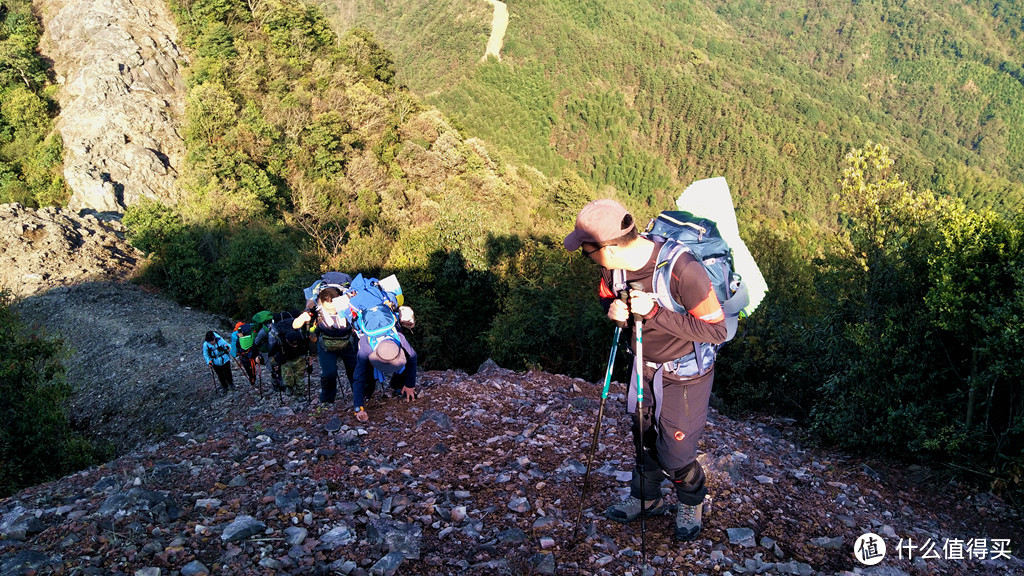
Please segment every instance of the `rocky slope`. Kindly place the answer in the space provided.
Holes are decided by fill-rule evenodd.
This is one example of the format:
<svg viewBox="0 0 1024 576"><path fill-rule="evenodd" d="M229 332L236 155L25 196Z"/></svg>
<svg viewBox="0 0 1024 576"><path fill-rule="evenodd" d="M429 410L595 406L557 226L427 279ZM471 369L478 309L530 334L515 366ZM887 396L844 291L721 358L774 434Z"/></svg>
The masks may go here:
<svg viewBox="0 0 1024 576"><path fill-rule="evenodd" d="M226 336L230 332L226 318L184 308L141 287L128 284L91 282L73 286L56 288L22 300L16 308L25 322L40 332L63 338L72 352L67 365L67 378L75 390L70 412L73 424L97 441L111 445L119 455L182 430L202 432L215 423L208 405L218 396L211 382L214 377L201 356L201 343L206 330L217 330Z"/></svg>
<svg viewBox="0 0 1024 576"><path fill-rule="evenodd" d="M34 6L42 18L44 36L39 50L52 60L61 89L57 97L62 110L56 126L65 144L64 176L73 193L69 206L74 211L119 212L144 197L171 199L184 152L180 128L183 117L185 90L178 63L185 58L178 48L176 27L164 0L35 0Z"/></svg>
<svg viewBox="0 0 1024 576"><path fill-rule="evenodd" d="M117 220L101 220L91 215L80 216L70 211L52 207L39 210L29 209L17 204L0 204L0 288L18 297L26 297L54 287L89 281L126 279L133 274L142 255L124 241L124 229Z"/></svg>
<svg viewBox="0 0 1024 576"><path fill-rule="evenodd" d="M640 527L605 521L602 509L624 496L632 459L622 385L613 382L577 544L570 542L600 390L597 385L543 372L515 373L486 364L475 376L453 371L423 373L420 398L411 403L377 397L368 404L372 421L361 425L349 414L347 397L330 407L309 407L303 395L276 397L245 386L227 396L218 394L197 353L200 334L223 319L184 310L138 288L98 284L58 290L22 302L27 317L43 321L66 301L65 336L77 350L71 374L86 397L75 411L88 412L93 404L107 406L111 417L101 425L146 442L110 463L0 499L0 574L490 574L639 574ZM671 539L672 516L651 518L646 525L647 555L654 574L1018 574L1024 569L1016 550L1024 536L1019 516L995 496L927 478L923 471L883 462L866 462L804 448L791 424L760 417L736 421L713 411L701 447L711 489L704 531L696 542L680 545ZM882 536L890 553L878 567L861 567L853 558L855 538L868 531ZM993 553L964 560L945 559L942 544L970 541L1008 548L1010 554ZM938 543L939 558L898 558L899 539ZM162 436L151 428L160 414L166 417Z"/></svg>

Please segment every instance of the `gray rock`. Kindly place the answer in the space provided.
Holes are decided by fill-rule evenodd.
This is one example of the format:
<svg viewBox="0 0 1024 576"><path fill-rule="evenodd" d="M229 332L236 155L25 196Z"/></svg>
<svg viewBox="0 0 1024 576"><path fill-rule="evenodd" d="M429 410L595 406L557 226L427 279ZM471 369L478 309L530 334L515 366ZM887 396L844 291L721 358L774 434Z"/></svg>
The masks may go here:
<svg viewBox="0 0 1024 576"><path fill-rule="evenodd" d="M534 573L549 576L554 575L556 570L556 562L553 554L543 552L534 555L531 559Z"/></svg>
<svg viewBox="0 0 1024 576"><path fill-rule="evenodd" d="M392 576L396 574L403 561L405 560L405 556L400 552L390 552L376 562L370 569L370 576Z"/></svg>
<svg viewBox="0 0 1024 576"><path fill-rule="evenodd" d="M524 543L527 539L526 534L521 530L517 528L510 528L499 533L497 537L499 543L503 544L518 545Z"/></svg>
<svg viewBox="0 0 1024 576"><path fill-rule="evenodd" d="M335 432L341 429L342 423L339 417L335 415L324 425L324 429L329 432Z"/></svg>
<svg viewBox="0 0 1024 576"><path fill-rule="evenodd" d="M516 512L520 513L524 513L532 509L526 497L515 497L508 503L508 508Z"/></svg>
<svg viewBox="0 0 1024 576"><path fill-rule="evenodd" d="M285 513L296 513L302 502L302 496L296 488L292 488L286 491L275 492L275 506L281 511Z"/></svg>
<svg viewBox="0 0 1024 576"><path fill-rule="evenodd" d="M193 560L181 568L181 576L202 576L209 575L210 573L209 569L198 560Z"/></svg>
<svg viewBox="0 0 1024 576"><path fill-rule="evenodd" d="M247 515L237 516L235 520L225 527L221 535L222 540L229 542L234 542L246 539L254 535L259 534L266 530L266 525L252 517Z"/></svg>
<svg viewBox="0 0 1024 576"><path fill-rule="evenodd" d="M172 199L177 175L185 153L181 133L186 89L177 62L185 57L177 46L178 30L166 4L157 0L71 0L41 11L44 35L39 49L53 61L58 83L63 86L57 96L61 111L55 127L64 141L64 177L72 193L69 209L120 212L144 198Z"/></svg>
<svg viewBox="0 0 1024 576"><path fill-rule="evenodd" d="M263 567L273 570L281 570L283 566L282 562L275 558L271 557L265 557L261 558L258 564Z"/></svg>
<svg viewBox="0 0 1024 576"><path fill-rule="evenodd" d="M294 526L284 529L285 539L286 543L292 546L297 546L302 544L308 536L308 532L305 528Z"/></svg>
<svg viewBox="0 0 1024 576"><path fill-rule="evenodd" d="M103 492L121 485L122 479L116 476L105 476L93 485L92 489L97 492Z"/></svg>
<svg viewBox="0 0 1024 576"><path fill-rule="evenodd" d="M829 550L838 550L842 548L844 543L844 538L841 536L831 538L827 537L820 537L811 539L811 544Z"/></svg>
<svg viewBox="0 0 1024 576"><path fill-rule="evenodd" d="M147 567L136 570L133 574L136 576L161 576L161 569L158 567Z"/></svg>
<svg viewBox="0 0 1024 576"><path fill-rule="evenodd" d="M755 544L755 535L752 529L743 527L745 528L730 528L726 530L731 544L738 545L745 547L753 547Z"/></svg>
<svg viewBox="0 0 1024 576"><path fill-rule="evenodd" d="M41 532L45 529L45 525L39 520L34 512L30 511L19 505L0 518L0 539L18 540L23 541L29 536Z"/></svg>
<svg viewBox="0 0 1024 576"><path fill-rule="evenodd" d="M319 539L321 543L318 548L329 550L334 550L338 548L352 543L356 541L356 535L352 529L344 522L333 527L326 533L322 535Z"/></svg>
<svg viewBox="0 0 1024 576"><path fill-rule="evenodd" d="M419 560L422 535L422 528L412 524L382 519L377 519L370 522L367 527L367 540L372 544L386 544L390 552L397 552L402 554L404 558L411 560Z"/></svg>
<svg viewBox="0 0 1024 576"><path fill-rule="evenodd" d="M553 517L549 516L543 516L545 517L540 517L535 520L532 526L532 530L536 531L548 529L552 527L557 524L557 519Z"/></svg>
<svg viewBox="0 0 1024 576"><path fill-rule="evenodd" d="M60 560L46 555L35 550L21 550L16 553L0 556L0 576L19 576L33 571L38 572L48 567L60 565Z"/></svg>
<svg viewBox="0 0 1024 576"><path fill-rule="evenodd" d="M104 515L109 515L122 511L128 515L143 513L164 523L171 522L181 518L184 513L167 491L146 490L140 486L134 486L127 491L111 494L99 508L99 514Z"/></svg>
<svg viewBox="0 0 1024 576"><path fill-rule="evenodd" d="M424 412L417 421L416 428L417 432L425 423L432 422L443 431L451 430L452 426L451 419L445 414L435 410L429 409L424 411Z"/></svg>
<svg viewBox="0 0 1024 576"><path fill-rule="evenodd" d="M500 370L500 366L492 359L488 358L480 365L477 371L477 374L481 374L493 371Z"/></svg>
<svg viewBox="0 0 1024 576"><path fill-rule="evenodd" d="M348 560L343 560L339 559L332 562L327 566L330 571L335 574L340 574L343 576L347 576L357 569L358 565L354 561Z"/></svg>

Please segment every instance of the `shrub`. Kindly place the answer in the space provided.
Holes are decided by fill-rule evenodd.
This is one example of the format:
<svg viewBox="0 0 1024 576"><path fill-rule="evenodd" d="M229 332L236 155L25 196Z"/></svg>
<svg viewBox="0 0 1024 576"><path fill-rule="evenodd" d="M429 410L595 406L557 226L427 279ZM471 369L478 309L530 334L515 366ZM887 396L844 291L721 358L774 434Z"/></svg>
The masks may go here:
<svg viewBox="0 0 1024 576"><path fill-rule="evenodd" d="M88 442L70 429L65 404L72 392L64 377L65 371L62 361L66 355L62 342L27 331L11 307L11 297L5 293L0 293L0 398L0 498L17 490L89 466L93 460L94 450Z"/></svg>

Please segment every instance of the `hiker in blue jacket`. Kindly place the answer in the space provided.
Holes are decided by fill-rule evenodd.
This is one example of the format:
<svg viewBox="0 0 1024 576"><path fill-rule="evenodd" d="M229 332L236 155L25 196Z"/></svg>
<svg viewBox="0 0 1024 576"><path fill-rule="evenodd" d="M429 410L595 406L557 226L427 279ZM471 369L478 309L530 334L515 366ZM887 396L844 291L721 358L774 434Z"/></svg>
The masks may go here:
<svg viewBox="0 0 1024 576"><path fill-rule="evenodd" d="M233 387L233 380L231 368L231 349L229 343L218 334L212 331L208 331L205 336L202 347L202 351L204 359L218 377L222 390L226 392Z"/></svg>
<svg viewBox="0 0 1024 576"><path fill-rule="evenodd" d="M315 325L311 330L316 339L317 356L321 372L321 388L319 399L320 403L333 403L336 399L338 380L338 359L342 361L348 381L353 382L353 375L356 365L356 344L352 326L348 297L338 287L328 286L321 289L318 294L307 302L306 309L293 322L292 326L298 330L315 319Z"/></svg>
<svg viewBox="0 0 1024 576"><path fill-rule="evenodd" d="M416 398L417 354L403 334L399 333L396 339L391 336L378 342L376 347L371 349L368 338L364 336L359 337L356 367L352 383L354 408L357 419L362 422L369 421L369 416L364 406L365 400L372 396L376 389L378 383L388 381L392 396L404 396L408 402Z"/></svg>

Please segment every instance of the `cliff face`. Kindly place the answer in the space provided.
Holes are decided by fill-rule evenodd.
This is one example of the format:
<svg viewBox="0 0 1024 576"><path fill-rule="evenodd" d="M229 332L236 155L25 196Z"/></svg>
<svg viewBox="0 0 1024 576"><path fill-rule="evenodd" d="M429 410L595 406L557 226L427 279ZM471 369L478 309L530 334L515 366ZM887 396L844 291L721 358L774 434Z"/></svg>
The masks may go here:
<svg viewBox="0 0 1024 576"><path fill-rule="evenodd" d="M184 57L177 45L177 27L163 0L36 0L35 7L42 19L44 34L39 51L53 60L58 82L62 85L58 98L62 110L56 126L65 143L65 179L73 192L69 209L117 213L144 197L170 199L185 150L180 130L184 109L185 89L178 64Z"/></svg>

